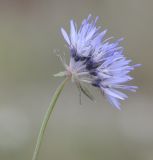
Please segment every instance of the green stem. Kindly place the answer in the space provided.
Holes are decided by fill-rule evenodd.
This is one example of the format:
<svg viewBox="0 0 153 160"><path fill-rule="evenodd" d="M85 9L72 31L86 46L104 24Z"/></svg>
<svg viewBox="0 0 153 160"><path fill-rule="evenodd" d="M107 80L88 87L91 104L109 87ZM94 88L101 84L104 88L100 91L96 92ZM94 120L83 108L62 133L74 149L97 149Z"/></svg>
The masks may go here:
<svg viewBox="0 0 153 160"><path fill-rule="evenodd" d="M40 130L38 136L37 141L34 152L33 151L33 156L32 160L36 160L38 156L39 151L41 143L42 143L42 141L46 127L51 114L54 108L58 98L59 98L59 96L63 89L65 85L68 80L68 78L66 78L60 85L55 92L52 98L51 102L47 111L44 117Z"/></svg>

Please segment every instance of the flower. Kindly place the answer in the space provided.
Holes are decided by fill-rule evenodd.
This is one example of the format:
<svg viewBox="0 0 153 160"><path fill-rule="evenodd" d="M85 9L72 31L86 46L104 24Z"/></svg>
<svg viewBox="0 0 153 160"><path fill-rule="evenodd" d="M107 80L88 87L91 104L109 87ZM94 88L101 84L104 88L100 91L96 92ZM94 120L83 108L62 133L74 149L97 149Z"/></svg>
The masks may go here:
<svg viewBox="0 0 153 160"><path fill-rule="evenodd" d="M67 34L65 30L61 27L61 32L67 44L70 51L70 62L68 66L62 57L60 57L66 70L55 75L58 76L65 76L70 77L72 81L76 83L79 89L87 96L91 99L93 99L93 97L84 85L83 83L87 83L91 85L100 89L103 94L112 105L119 109L120 109L120 100L123 100L127 98L127 95L121 92L120 90L126 90L135 92L137 88L136 86L131 86L124 84L134 78L128 75L133 69L141 64L131 65L130 66L131 60L127 60L125 56L123 55L124 49L119 45L123 38L121 38L113 42L109 41L114 38L112 37L104 40L104 36L106 35L107 30L101 31L101 27L97 27L96 24L98 17L94 20L90 14L87 19L84 19L79 29L78 30L76 24L72 19L70 22L70 35Z"/></svg>

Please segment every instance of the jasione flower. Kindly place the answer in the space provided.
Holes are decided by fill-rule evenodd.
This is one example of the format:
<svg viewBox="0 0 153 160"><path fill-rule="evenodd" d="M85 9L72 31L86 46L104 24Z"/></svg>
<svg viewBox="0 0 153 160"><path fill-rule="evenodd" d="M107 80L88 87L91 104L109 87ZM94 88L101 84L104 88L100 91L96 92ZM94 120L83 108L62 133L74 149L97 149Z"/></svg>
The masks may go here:
<svg viewBox="0 0 153 160"><path fill-rule="evenodd" d="M120 100L123 100L127 98L127 95L120 91L125 90L136 92L137 87L135 86L128 85L125 83L133 79L129 74L134 68L140 66L140 64L130 65L131 61L125 57L123 53L124 49L120 44L123 38L118 39L112 42L113 37L105 39L104 38L106 34L107 30L101 31L101 27L96 25L98 17L94 20L90 14L88 18L83 20L80 28L77 28L77 24L72 20L70 22L70 34L68 35L65 30L61 27L61 32L66 42L69 49L70 55L70 61L68 66L65 61L61 59L65 67L65 71L55 75L58 76L66 76L70 78L74 82L75 82L79 89L87 96L91 99L93 99L93 97L84 85L86 83L91 85L100 89L103 94L112 105L119 109L120 109Z"/></svg>
<svg viewBox="0 0 153 160"><path fill-rule="evenodd" d="M59 73L54 76L65 76L66 78L64 79L56 90L52 98L51 102L45 115L39 132L35 148L33 155L32 160L36 160L38 156L39 151L46 128L50 117L52 113L59 96L63 89L67 81L70 79L76 84L80 92L82 92L93 101L93 96L88 90L85 84L87 84L98 88L111 104L120 110L120 100L123 100L127 98L127 95L120 91L122 90L126 90L130 91L135 92L137 88L136 86L127 85L128 81L132 80L132 77L128 74L137 67L141 64L131 65L131 60L126 59L123 53L124 51L123 47L120 46L120 42L124 39L122 38L112 42L113 37L105 39L104 38L106 34L107 30L101 31L101 27L97 27L96 24L98 17L94 20L90 14L87 19L84 19L79 29L76 24L72 19L70 22L70 34L68 35L65 30L61 27L61 32L66 42L69 49L70 55L70 61L68 66L66 63L66 59L59 56L65 68L65 71Z"/></svg>

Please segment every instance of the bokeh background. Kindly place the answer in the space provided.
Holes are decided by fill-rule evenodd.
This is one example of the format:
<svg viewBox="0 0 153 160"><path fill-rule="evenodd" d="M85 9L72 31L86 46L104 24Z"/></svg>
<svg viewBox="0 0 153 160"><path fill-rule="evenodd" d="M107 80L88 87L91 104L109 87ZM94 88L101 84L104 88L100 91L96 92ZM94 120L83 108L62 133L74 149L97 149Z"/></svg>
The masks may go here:
<svg viewBox="0 0 153 160"><path fill-rule="evenodd" d="M95 18L98 14L100 18L99 24L109 29L108 36L114 35L116 39L122 37L126 38L122 44L125 48L125 53L127 57L132 58L134 62L143 64L141 68L136 69L132 74L135 78L132 82L140 87L137 93L129 94L129 99L122 103L122 112L111 107L97 90L93 90L96 97L96 103L92 103L86 97L82 96L82 106L79 105L78 91L72 83L67 84L57 104L52 117L49 122L39 156L39 160L153 160L153 58L153 0L0 0L0 160L31 160L32 154L42 119L51 99L51 97L62 79L53 77L52 75L62 70L62 66L54 52L64 53L69 54L64 41L60 33L60 27L62 26L68 30L69 28L69 21L72 17L80 24L82 19L87 17L90 12Z"/></svg>

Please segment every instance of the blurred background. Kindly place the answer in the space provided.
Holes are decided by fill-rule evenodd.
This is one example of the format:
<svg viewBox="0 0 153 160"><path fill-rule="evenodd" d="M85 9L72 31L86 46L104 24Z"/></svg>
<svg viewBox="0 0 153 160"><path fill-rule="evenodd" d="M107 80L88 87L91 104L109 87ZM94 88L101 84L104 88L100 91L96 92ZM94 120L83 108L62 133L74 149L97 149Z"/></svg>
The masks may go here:
<svg viewBox="0 0 153 160"><path fill-rule="evenodd" d="M68 52L60 32L61 25L69 31L69 20L72 18L76 20L78 24L91 13L94 17L99 16L100 18L99 24L103 24L103 28L109 28L108 36L114 35L116 39L124 36L125 40L122 44L125 48L125 52L126 56L132 59L134 63L139 63L144 64L132 73L135 78L132 83L140 87L137 93L129 94L129 99L122 103L122 111L115 110L95 89L93 91L96 97L96 103L92 103L86 97L82 97L82 105L79 104L78 92L74 85L70 83L66 86L57 104L52 117L49 122L39 156L38 160L139 160L153 160L153 82L153 61L153 0L62 0L0 0L0 160L31 160L32 154L42 119L51 99L52 95L62 79L52 77L53 74L63 70L62 66L53 50L59 50L59 53Z"/></svg>

